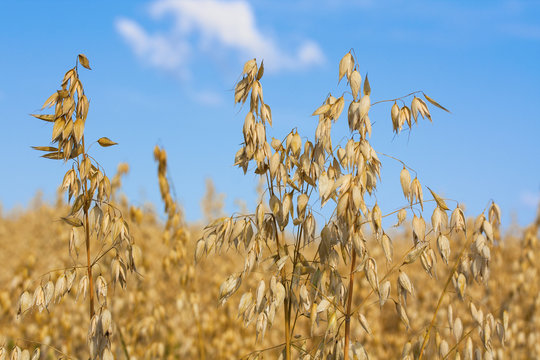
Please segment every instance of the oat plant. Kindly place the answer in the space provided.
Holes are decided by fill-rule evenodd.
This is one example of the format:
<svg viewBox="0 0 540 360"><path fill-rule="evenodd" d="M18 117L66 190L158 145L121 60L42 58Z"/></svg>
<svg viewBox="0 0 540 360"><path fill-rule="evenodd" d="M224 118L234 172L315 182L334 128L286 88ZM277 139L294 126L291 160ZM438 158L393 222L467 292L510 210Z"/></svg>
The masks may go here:
<svg viewBox="0 0 540 360"><path fill-rule="evenodd" d="M416 172L399 159L377 152L370 143L372 128L369 112L372 105L390 103L390 118L396 135L406 130L410 132L419 119L432 119L427 103L445 111L449 111L420 90L395 99L371 102L371 85L366 75L363 79L352 51L340 60L338 80L347 80L348 88L337 97L329 94L313 114L319 121L313 140L301 136L297 127L281 139L267 139L268 125L272 125L271 107L264 101L261 80L265 68L254 59L244 65L242 76L235 89L235 102L249 105L243 128L243 143L235 158L235 164L246 172L251 169L265 181L267 200L261 198L254 212L218 219L207 226L196 247L196 260L207 253L233 248L244 255L244 268L229 276L221 286L219 302L223 304L239 289L247 276L254 276L258 282L257 288L244 290L239 302L238 314L246 326L254 323L258 337L264 337L267 328L273 324L278 311L283 314L283 343L248 354L244 358L258 358L271 349L280 349L280 358L333 359L367 358L368 354L361 341L353 337L351 327L356 326L371 334L370 326L365 315L376 303L382 312L389 311L385 303L394 303L393 309L405 326L404 332L424 334L412 345L408 342L402 356L423 357L450 284L454 284L463 299L466 285L474 280L481 281L488 276L489 246L493 244L491 220L499 216L498 207L492 203L489 222L482 214L474 227L474 236L464 241L459 257L450 259L450 232L466 233L465 215L457 203L448 225L448 207L445 200L430 189L433 199L424 200L424 190ZM407 306L416 292L406 271L418 261L430 277L437 274L435 248L444 262L454 261L433 313L431 322L413 323L407 312ZM405 206L389 214L383 214L376 197L382 163L380 156L403 165L399 181L405 198ZM399 226L407 224L412 227L412 242L405 253L395 254L390 231L383 227L383 218L396 213ZM335 147L332 142L332 125L337 123L345 108L350 136ZM424 202L435 203L430 230L423 217ZM331 217L318 226L320 208L331 213ZM382 251L387 271L382 273L376 257ZM494 320L487 325L482 323L484 335L487 331L484 326L496 327ZM484 344L492 341L483 335ZM396 295L390 295L394 283ZM469 251L472 242L478 246Z"/></svg>
<svg viewBox="0 0 540 360"><path fill-rule="evenodd" d="M165 211L167 215L167 219L163 235L163 241L170 247L170 251L163 260L163 267L167 274L180 274L180 281L182 285L187 285L194 272L191 259L187 258L186 250L190 235L185 222L183 213L180 207L174 198L169 181L167 177L167 152L163 149L155 145L154 152L154 158L158 165L158 177L160 193L165 206Z"/></svg>
<svg viewBox="0 0 540 360"><path fill-rule="evenodd" d="M50 273L43 276L32 294L26 290L20 297L18 314L23 315L30 311L52 311L53 304L61 301L72 289L75 283L78 282L76 298L88 299L88 333L89 357L93 359L113 359L111 343L115 328L110 309L112 289L117 282L123 289L126 285L128 273L135 271L132 250L134 243L129 231L129 226L118 207L110 201L112 189L111 183L100 164L88 153L91 147L86 140L84 132L89 106L79 75L80 66L90 70L88 59L82 54L77 57L76 65L65 73L60 89L52 94L45 102L42 109L53 108L55 113L31 115L52 124L52 144L48 146L35 146L34 149L46 153L41 157L61 161L70 166L64 176L61 187L66 192L71 210L60 219L69 227L70 235L69 248L72 264L66 268L54 279ZM108 147L117 144L106 137L101 137L96 143L103 147ZM79 258L81 251L84 255Z"/></svg>

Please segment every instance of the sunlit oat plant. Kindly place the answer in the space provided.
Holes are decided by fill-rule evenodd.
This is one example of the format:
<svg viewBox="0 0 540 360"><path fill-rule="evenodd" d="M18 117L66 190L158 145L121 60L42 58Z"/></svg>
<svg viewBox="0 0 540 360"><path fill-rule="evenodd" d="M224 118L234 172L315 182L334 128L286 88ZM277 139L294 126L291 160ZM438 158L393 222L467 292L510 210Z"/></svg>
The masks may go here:
<svg viewBox="0 0 540 360"><path fill-rule="evenodd" d="M186 254L186 247L189 239L189 235L181 209L173 197L167 177L167 155L165 150L155 146L154 151L154 158L158 163L158 177L160 193L165 206L167 218L163 235L164 242L171 247L170 251L167 256L163 259L163 267L168 274L176 273L181 275L181 282L184 286L193 276L194 270L191 261L191 257L188 261Z"/></svg>
<svg viewBox="0 0 540 360"><path fill-rule="evenodd" d="M259 338L263 338L279 312L283 314L283 343L245 355L253 360L276 348L283 359L364 359L369 355L358 336L353 337L351 329L360 327L369 336L372 331L365 315L379 307L381 313L394 312L404 324L402 359L461 356L466 359L478 358L478 353L487 358L495 353L491 334L497 333L502 344L507 323L480 309L481 305L466 294L475 281L483 285L489 277L490 247L494 244L493 226L500 222L500 209L492 202L487 215L479 215L472 228L468 228L463 210L458 206L451 212L445 200L428 188L434 200L424 200L424 189L416 172L399 159L377 152L370 143L372 125L369 115L371 105L393 103L389 110L394 132L411 131L420 118L432 120L427 103L443 110L449 111L420 90L392 100L371 101L372 91L366 74L363 80L353 53L349 52L339 61L339 81L346 78L349 88L337 97L329 95L313 114L319 119L314 139L302 137L296 127L282 139L267 140L267 128L273 121L270 106L264 101L261 80L265 68L254 59L245 63L241 79L235 87L235 103L250 104L243 126L243 143L235 158L235 164L246 172L251 169L265 180L267 201L262 197L253 213L221 218L208 225L197 244L195 255L197 260L207 253L233 248L244 255L244 265L221 284L219 301L222 305L240 288L247 277L255 277L258 286L244 291L239 301L238 314L246 326L253 324ZM403 166L399 179L406 203L400 210L384 215L376 196L382 163L380 156L397 161ZM408 307L423 287L414 286L407 273L419 262L428 276L440 279L432 285L444 284L425 315L410 317ZM450 296L469 304L475 326L465 332L460 318L449 307L448 318L455 338L442 338L438 318ZM397 225L410 224L412 231L410 244L405 252L396 255L390 231L383 227L383 217L397 214ZM331 130L345 108L350 134L346 142L333 146ZM429 229L424 218L424 203L429 201L435 205ZM321 225L316 225L317 211L324 207L332 216ZM382 251L386 265L376 261ZM444 266L437 266L437 251Z"/></svg>
<svg viewBox="0 0 540 360"><path fill-rule="evenodd" d="M88 299L88 334L89 356L93 359L113 359L111 341L115 327L108 303L112 289L117 282L124 289L128 273L135 271L132 254L133 242L128 225L119 209L111 201L111 184L102 167L89 153L90 146L85 141L84 131L88 112L89 104L79 77L79 65L90 70L88 59L82 54L77 57L76 66L67 71L61 83L61 89L52 94L46 101L42 109L53 107L55 113L34 115L38 119L52 123L52 146L35 146L34 149L45 152L44 158L62 161L71 165L63 179L61 188L66 191L72 210L60 218L70 229L69 252L73 262L54 280L49 273L43 276L34 290L24 291L20 298L18 314L22 316L30 311L52 311L52 306L61 301L77 282L76 298ZM117 144L105 136L96 141L100 146L107 147Z"/></svg>
<svg viewBox="0 0 540 360"><path fill-rule="evenodd" d="M193 257L187 257L187 248L190 237L181 209L173 197L167 175L167 155L166 150L155 145L154 152L154 158L158 165L158 177L159 187L162 199L165 205L165 210L167 214L167 219L163 235L163 239L169 250L163 260L163 268L169 279L177 281L181 286L180 293L173 294L184 306L192 309L192 319L196 326L198 335L197 344L199 359L205 359L205 349L202 334L200 311L199 305L196 300L197 297L193 288L193 282L195 278L195 270L193 262ZM178 304L175 309L167 308L167 312L174 311L178 311ZM165 305L174 305L170 302Z"/></svg>

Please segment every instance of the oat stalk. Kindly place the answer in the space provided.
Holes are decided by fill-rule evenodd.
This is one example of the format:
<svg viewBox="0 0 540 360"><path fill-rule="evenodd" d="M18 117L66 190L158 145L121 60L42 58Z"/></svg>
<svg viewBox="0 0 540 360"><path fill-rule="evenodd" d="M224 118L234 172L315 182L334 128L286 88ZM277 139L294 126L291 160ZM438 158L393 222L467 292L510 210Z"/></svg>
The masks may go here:
<svg viewBox="0 0 540 360"><path fill-rule="evenodd" d="M472 235L469 240L465 241L463 246L458 257L457 257L453 267L448 276L443 289L440 294L432 317L423 339L419 354L419 360L421 360L423 357L425 347L429 339L431 331L435 324L436 318L438 313L441 308L442 302L453 277L456 272L459 265L467 249L471 244L473 240Z"/></svg>
<svg viewBox="0 0 540 360"><path fill-rule="evenodd" d="M85 242L86 252L87 270L87 274L89 281L89 319L91 320L94 315L94 281L92 271L91 253L90 234L90 225L88 211L90 205L90 201L86 200L83 206L84 218ZM84 190L83 195L83 199L87 199L92 198L88 191L88 185L87 181L83 181ZM82 137L82 149L83 163L86 163L87 155L85 149L84 134ZM80 169L80 165L78 168L79 173L79 177L82 178Z"/></svg>
<svg viewBox="0 0 540 360"><path fill-rule="evenodd" d="M52 135L52 144L57 146L38 146L33 149L45 152L42 157L49 159L72 163L72 167L65 173L61 188L67 192L71 207L70 213L62 218L63 222L71 227L69 252L74 264L71 268L64 271L54 284L50 279L44 289L40 283L30 304L27 291L21 297L19 313L22 314L34 306L40 311L59 301L68 293L77 276L77 269L84 267L87 275L80 277L77 295L85 299L88 294L89 316L88 339L90 358L111 358L111 338L113 331L113 319L107 303L109 283L126 286L126 273L136 271L132 254L133 242L128 225L118 208L110 202L112 190L111 182L97 161L89 154L86 146L84 133L89 104L79 77L79 65L90 70L89 62L85 55L80 54L74 67L66 72L61 83L61 89L52 94L45 102L43 108L54 107L54 114L32 115L39 119L53 124ZM106 261L106 267L112 270L108 281L102 272L96 278L92 270L95 265ZM95 235L96 247L107 250L103 252L99 251L95 260L91 261L92 241L91 234ZM105 136L96 141L102 148L118 144ZM86 262L83 266L78 260L79 248L83 243L86 251Z"/></svg>
<svg viewBox="0 0 540 360"><path fill-rule="evenodd" d="M352 302L354 285L354 272L356 265L356 252L354 248L352 251L352 257L350 270L348 294L347 301L345 319L345 323L344 346L344 360L349 360L349 350L350 334L351 310L351 306Z"/></svg>

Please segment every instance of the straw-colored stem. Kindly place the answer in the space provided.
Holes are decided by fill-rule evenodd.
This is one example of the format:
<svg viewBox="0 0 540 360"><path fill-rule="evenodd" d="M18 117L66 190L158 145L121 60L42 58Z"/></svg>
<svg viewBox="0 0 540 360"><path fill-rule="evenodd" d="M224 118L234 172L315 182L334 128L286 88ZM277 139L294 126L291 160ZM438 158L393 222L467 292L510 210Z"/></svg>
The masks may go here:
<svg viewBox="0 0 540 360"><path fill-rule="evenodd" d="M94 289L92 271L92 265L90 257L90 243L89 228L88 211L85 209L84 213L85 217L85 227L86 233L85 237L87 257L87 270L89 281L89 310L90 320L94 315Z"/></svg>
<svg viewBox="0 0 540 360"><path fill-rule="evenodd" d="M466 240L462 249L448 277L444 287L440 295L433 315L423 340L419 355L419 360L423 358L424 351L430 336L431 331L434 326L437 314L442 304L442 301L455 272L456 272L460 262L466 250L469 246L472 241L473 237L468 241Z"/></svg>
<svg viewBox="0 0 540 360"><path fill-rule="evenodd" d="M117 328L121 344L122 348L122 349L127 360L131 359L130 358L130 357L125 340L122 333L121 328L117 322Z"/></svg>
<svg viewBox="0 0 540 360"><path fill-rule="evenodd" d="M349 286L348 293L346 309L345 320L344 356L344 360L349 360L349 353L348 348L349 350L350 336L350 328L351 310L352 298L354 286L354 272L356 264L356 253L354 248L352 251L352 256L350 272Z"/></svg>
<svg viewBox="0 0 540 360"><path fill-rule="evenodd" d="M85 203L83 207L85 222L84 221L85 232L86 253L87 257L87 271L89 282L89 310L90 320L94 315L94 288L92 272L91 251L90 247L89 218L88 214L89 204ZM88 192L87 182L85 179L81 179L84 185L84 196L86 199L86 201L90 201L87 196ZM85 151L84 139L84 135L82 138L83 154L83 159L87 159L87 155ZM80 169L79 172L80 175Z"/></svg>
<svg viewBox="0 0 540 360"><path fill-rule="evenodd" d="M198 314L196 317L196 322L198 334L198 343L199 359L201 360L205 360L206 358L205 354L205 350L203 334L201 323Z"/></svg>
<svg viewBox="0 0 540 360"><path fill-rule="evenodd" d="M290 317L291 313L290 312L290 300L288 295L284 306L285 316L285 356L286 360L291 360L291 326Z"/></svg>

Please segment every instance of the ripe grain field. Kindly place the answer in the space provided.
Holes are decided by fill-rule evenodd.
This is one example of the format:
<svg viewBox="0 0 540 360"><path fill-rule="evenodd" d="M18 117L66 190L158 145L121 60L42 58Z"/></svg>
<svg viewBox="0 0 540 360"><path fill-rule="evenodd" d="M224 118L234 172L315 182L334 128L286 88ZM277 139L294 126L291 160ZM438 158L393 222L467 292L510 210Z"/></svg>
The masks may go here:
<svg viewBox="0 0 540 360"><path fill-rule="evenodd" d="M421 90L404 96L373 99L368 74L361 74L353 51L346 53L335 68L340 82L312 113L318 124L315 134L305 133L295 125L279 139L268 139L266 132L273 122L270 100L263 97L264 64L254 59L245 62L232 99L245 115L240 149L232 157L240 175L254 172L263 185L255 208L221 217L219 200L210 194L204 199L208 222L190 225L172 192L167 164L174 162L160 146L152 149L156 167L156 180L163 202L163 211L150 206L136 207L122 193L122 177L129 172L129 164L120 164L116 172L102 167L91 151L92 146L119 146L110 138L85 139L89 102L82 85L86 76L92 76L89 58L80 54L35 118L49 123L53 137L44 137L46 145L33 147L48 161L60 161L65 168L56 203L50 205L36 198L27 208L0 214L0 359L158 359L521 359L540 358L538 244L540 213L534 223L519 231L501 232L501 208L490 200L482 212L466 217L461 203L467 199L449 199L438 195L437 184L423 184L421 169L413 169L398 157L378 152L371 144L372 122L369 116L372 106L385 107L395 135L407 132L410 137L424 121L437 121L437 114L449 110ZM382 213L377 194L383 164L396 161L402 169L396 179L406 205L389 214ZM347 128L350 136L337 142L331 132L336 126Z"/></svg>

